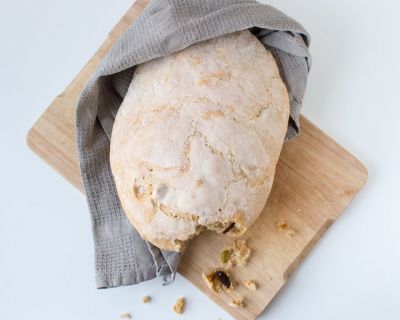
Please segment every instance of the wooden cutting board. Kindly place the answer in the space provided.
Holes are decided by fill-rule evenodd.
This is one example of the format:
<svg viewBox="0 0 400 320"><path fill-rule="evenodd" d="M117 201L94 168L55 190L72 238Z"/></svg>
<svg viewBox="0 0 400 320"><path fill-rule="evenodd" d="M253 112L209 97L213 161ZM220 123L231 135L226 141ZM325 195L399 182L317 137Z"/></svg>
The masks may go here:
<svg viewBox="0 0 400 320"><path fill-rule="evenodd" d="M259 289L253 292L239 285L235 291L246 298L246 307L242 309L235 309L227 305L232 298L228 295L211 293L201 278L202 272L219 265L220 250L231 240L227 237L210 232L204 233L192 241L184 256L179 272L212 299L237 319L254 319L259 315L287 281L289 276L332 223L340 216L344 209L360 190L367 178L367 169L353 156L306 119L302 118L302 131L298 137L284 146L277 168L275 180L270 197L262 215L251 229L244 235L253 251L248 267L235 270L234 274L238 281L252 279L258 281ZM27 139L29 147L73 185L83 192L75 141L75 129L74 118L77 98L99 62L113 43L142 11L149 0L137 0L108 36L105 42L62 94L57 97L29 131ZM281 221L285 222L296 231L295 235L289 237L277 229L277 224Z"/></svg>

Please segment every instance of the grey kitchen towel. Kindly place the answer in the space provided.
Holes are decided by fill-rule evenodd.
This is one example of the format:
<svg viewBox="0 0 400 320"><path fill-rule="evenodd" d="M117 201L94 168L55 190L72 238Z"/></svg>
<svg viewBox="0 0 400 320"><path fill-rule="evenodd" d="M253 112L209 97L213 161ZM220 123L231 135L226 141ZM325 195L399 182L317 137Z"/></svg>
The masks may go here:
<svg viewBox="0 0 400 320"><path fill-rule="evenodd" d="M310 39L308 34L300 24L275 8L250 0L153 0L113 46L104 58L82 92L78 102L76 116L77 143L79 155L81 173L91 216L95 247L96 281L98 289L138 283L162 275L165 285L173 280L180 261L180 254L161 250L142 239L126 218L118 198L109 163L110 138L114 119L118 109L123 100L138 64L173 53L201 41L237 31L248 29L272 52L276 59L283 79L289 92L291 111L286 140L295 136L299 130L299 115L306 86L311 59L308 49Z"/></svg>

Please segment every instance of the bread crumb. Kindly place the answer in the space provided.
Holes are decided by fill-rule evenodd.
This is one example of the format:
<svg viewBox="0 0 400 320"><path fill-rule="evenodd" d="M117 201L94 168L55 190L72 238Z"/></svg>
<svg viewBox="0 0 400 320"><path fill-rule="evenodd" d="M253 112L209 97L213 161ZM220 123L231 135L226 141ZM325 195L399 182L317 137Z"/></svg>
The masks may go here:
<svg viewBox="0 0 400 320"><path fill-rule="evenodd" d="M279 221L277 225L277 230L282 233L286 235L287 236L292 237L296 235L297 234L296 230L291 227L288 223L283 221Z"/></svg>
<svg viewBox="0 0 400 320"><path fill-rule="evenodd" d="M151 301L151 297L146 295L147 296L143 296L142 298L142 302L144 303L147 303Z"/></svg>
<svg viewBox="0 0 400 320"><path fill-rule="evenodd" d="M232 243L222 250L221 255L221 261L227 269L228 268L238 265L242 267L246 266L248 260L251 254L251 249L248 247L245 239L237 239Z"/></svg>
<svg viewBox="0 0 400 320"><path fill-rule="evenodd" d="M184 312L185 304L185 298L181 297L182 298L179 298L176 302L173 307L173 310L178 314L182 314Z"/></svg>
<svg viewBox="0 0 400 320"><path fill-rule="evenodd" d="M234 298L229 304L229 306L236 308L243 308L245 307L244 298L242 297L237 297L239 298Z"/></svg>
<svg viewBox="0 0 400 320"><path fill-rule="evenodd" d="M123 312L120 316L121 319L131 319L132 317L130 313L126 312L124 314Z"/></svg>
<svg viewBox="0 0 400 320"><path fill-rule="evenodd" d="M255 291L256 291L258 287L256 282L253 280L248 280L244 282L243 285L250 290Z"/></svg>
<svg viewBox="0 0 400 320"><path fill-rule="evenodd" d="M220 268L218 268L208 273L203 273L202 276L203 280L205 281L207 285L213 292L218 293L224 291L234 290L233 289L233 284L232 279L230 275L227 270Z"/></svg>
<svg viewBox="0 0 400 320"><path fill-rule="evenodd" d="M271 276L267 274L267 280L270 281L272 280Z"/></svg>

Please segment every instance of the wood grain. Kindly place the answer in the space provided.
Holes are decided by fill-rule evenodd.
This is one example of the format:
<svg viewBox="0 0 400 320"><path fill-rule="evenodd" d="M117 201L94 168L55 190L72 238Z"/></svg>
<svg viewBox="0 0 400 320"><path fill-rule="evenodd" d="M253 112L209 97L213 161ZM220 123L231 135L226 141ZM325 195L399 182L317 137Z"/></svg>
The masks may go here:
<svg viewBox="0 0 400 320"><path fill-rule="evenodd" d="M250 278L259 282L259 289L253 292L239 285L235 291L237 295L244 295L247 306L243 309L235 309L227 305L232 297L224 294L214 294L208 290L201 278L201 273L219 265L220 250L232 240L225 236L209 232L204 233L192 241L184 256L179 272L212 299L237 319L254 319L259 315L287 281L290 275L327 229L339 216L359 191L367 179L367 170L359 161L306 119L302 118L302 131L298 137L284 146L278 165L273 189L263 213L252 228L245 235L253 252L248 267L236 269L233 275L239 283ZM83 191L75 142L75 112L76 102L81 91L93 73L99 62L113 43L144 8L148 0L137 0L108 36L104 43L62 94L57 97L32 127L27 136L27 142L30 148L74 186ZM297 233L291 237L281 233L276 226L281 221L287 222Z"/></svg>

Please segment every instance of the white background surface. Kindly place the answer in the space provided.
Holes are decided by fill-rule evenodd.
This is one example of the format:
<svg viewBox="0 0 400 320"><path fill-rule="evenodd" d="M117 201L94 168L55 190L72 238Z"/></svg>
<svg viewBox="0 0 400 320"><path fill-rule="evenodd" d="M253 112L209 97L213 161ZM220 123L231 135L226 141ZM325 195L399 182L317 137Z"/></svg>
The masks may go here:
<svg viewBox="0 0 400 320"><path fill-rule="evenodd" d="M96 290L94 280L94 257L90 222L85 201L82 195L26 148L25 139L27 131L56 95L60 93L96 50L108 32L131 4L129 0L8 1L0 0L0 130L1 142L0 173L0 319L118 319L121 312L132 312L134 319L232 319L226 313L179 275L174 285L162 289L158 279L135 286L106 290ZM340 219L335 223L300 267L283 290L261 317L265 319L400 319L400 136L399 132L400 120L399 84L400 62L399 54L400 6L398 1L324 0L295 1L291 0L273 0L269 2L303 23L312 36L313 66L304 105L304 114L367 165L369 169L369 182ZM180 295L188 299L187 312L182 316L175 316L170 307ZM149 293L154 299L150 305L140 304L140 297Z"/></svg>

